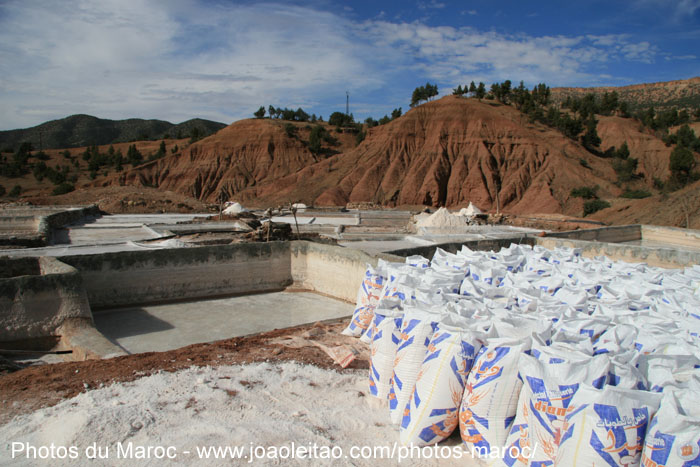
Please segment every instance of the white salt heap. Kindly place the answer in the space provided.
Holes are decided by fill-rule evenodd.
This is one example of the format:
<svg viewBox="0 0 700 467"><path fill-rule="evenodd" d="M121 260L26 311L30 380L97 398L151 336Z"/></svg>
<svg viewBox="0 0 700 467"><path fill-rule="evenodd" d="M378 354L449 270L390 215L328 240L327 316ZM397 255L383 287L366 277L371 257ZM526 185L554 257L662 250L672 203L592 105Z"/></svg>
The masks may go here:
<svg viewBox="0 0 700 467"><path fill-rule="evenodd" d="M419 227L462 227L466 225L464 219L460 216L451 214L445 207L440 208L434 213L428 217L419 220L416 225Z"/></svg>
<svg viewBox="0 0 700 467"><path fill-rule="evenodd" d="M228 215L239 214L243 212L247 212L247 208L246 210L240 203L236 202L234 202L224 209L223 213Z"/></svg>
<svg viewBox="0 0 700 467"><path fill-rule="evenodd" d="M457 213L461 216L467 217L471 217L476 215L483 214L483 211L482 211L471 202L470 202L467 208L463 208Z"/></svg>

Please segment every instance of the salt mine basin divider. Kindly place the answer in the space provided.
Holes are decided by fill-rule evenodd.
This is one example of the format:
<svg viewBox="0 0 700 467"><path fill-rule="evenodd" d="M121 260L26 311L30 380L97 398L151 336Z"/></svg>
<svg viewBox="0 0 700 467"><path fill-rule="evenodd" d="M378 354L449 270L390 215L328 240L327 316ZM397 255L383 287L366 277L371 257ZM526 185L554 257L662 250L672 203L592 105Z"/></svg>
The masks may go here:
<svg viewBox="0 0 700 467"><path fill-rule="evenodd" d="M672 268L700 264L699 231L643 226L626 226L552 234L542 237L525 236L421 246L385 253L371 254L350 248L302 241L239 244L32 258L0 258L0 332L0 347L7 349L70 349L72 359L99 358L133 352L164 349L171 335L178 346L263 331L253 323L268 323L267 330L350 315L367 264L376 265L379 258L402 262L406 256L417 254L430 258L438 247L454 253L464 245L473 250L498 250L513 243L535 244L549 248L566 247L580 248L583 255L589 257L603 255L612 259ZM662 243L665 247L645 246L643 235L652 235L654 244ZM315 311L307 310L310 302L318 303ZM297 295L284 291L289 289L306 291ZM190 340L182 339L188 327ZM219 334L219 328L226 328L227 332ZM281 299L286 306L277 305Z"/></svg>

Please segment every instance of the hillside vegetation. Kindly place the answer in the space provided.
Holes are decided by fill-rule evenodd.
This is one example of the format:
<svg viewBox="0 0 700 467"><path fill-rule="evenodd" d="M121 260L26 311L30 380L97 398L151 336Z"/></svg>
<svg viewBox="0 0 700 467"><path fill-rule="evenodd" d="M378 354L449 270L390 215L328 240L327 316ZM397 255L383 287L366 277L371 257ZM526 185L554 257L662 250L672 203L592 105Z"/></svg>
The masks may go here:
<svg viewBox="0 0 700 467"><path fill-rule="evenodd" d="M38 150L73 148L86 146L101 145L148 140L191 138L198 139L208 136L225 127L225 124L201 119L192 119L176 125L166 121L137 119L116 120L102 119L87 115L73 115L62 119L50 121L31 128L5 131L0 131L0 150L12 152L17 149L23 143L30 143L32 147Z"/></svg>

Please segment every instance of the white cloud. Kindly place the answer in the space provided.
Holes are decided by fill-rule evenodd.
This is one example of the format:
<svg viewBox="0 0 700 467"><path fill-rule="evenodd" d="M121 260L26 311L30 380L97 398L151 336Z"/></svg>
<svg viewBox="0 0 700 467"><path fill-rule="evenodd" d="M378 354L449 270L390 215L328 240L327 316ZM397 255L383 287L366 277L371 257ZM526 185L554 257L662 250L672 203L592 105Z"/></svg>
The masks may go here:
<svg viewBox="0 0 700 467"><path fill-rule="evenodd" d="M651 62L659 52L650 42L636 42L624 35L576 36L513 35L475 29L387 21L379 18L358 23L334 13L311 8L271 3L234 4L225 2L122 0L40 0L29 2L15 0L0 4L0 101L4 110L0 117L0 129L24 127L75 113L87 113L105 118L159 118L177 122L197 116L227 122L248 116L261 105L300 106L320 114L343 108L346 88L355 96L383 96L380 101L355 97L357 108L385 108L382 114L402 104L418 82L428 79L449 87L472 80L488 82L514 79L560 85L596 84L606 64L618 61ZM433 0L426 5L438 9L443 3Z"/></svg>
<svg viewBox="0 0 700 467"><path fill-rule="evenodd" d="M692 21L694 16L700 11L700 0L677 0L673 1L663 0L637 0L632 4L639 8L645 8L657 10L661 18L668 17L670 15L675 22L682 22L690 19Z"/></svg>
<svg viewBox="0 0 700 467"><path fill-rule="evenodd" d="M548 36L508 35L495 32L484 32L471 28L430 27L420 23L394 23L375 21L365 23L366 32L377 42L386 42L406 56L409 63L413 59L421 70L433 79L457 85L477 72L491 81L517 78L533 83L543 81L560 84L575 84L580 81L593 80L587 66L601 65L614 59L644 62L652 61L657 49L647 42L634 43L625 35L592 36Z"/></svg>
<svg viewBox="0 0 700 467"><path fill-rule="evenodd" d="M668 61L677 60L685 61L688 60L697 60L698 57L695 55L689 54L687 55L676 55L678 56L671 55L667 55L663 58Z"/></svg>
<svg viewBox="0 0 700 467"><path fill-rule="evenodd" d="M442 9L446 7L447 6L444 2L440 2L436 0L432 0L428 3L424 2L418 2L418 8L422 10L431 9Z"/></svg>
<svg viewBox="0 0 700 467"><path fill-rule="evenodd" d="M350 86L373 89L383 84L369 68L351 24L337 15L300 7L259 4L248 6L207 5L186 1L161 3L137 0L117 0L93 2L76 0L60 2L14 2L0 6L0 95L5 111L0 118L0 128L15 128L74 113L87 113L109 118L132 116L160 118L176 121L198 116L227 121L249 115L251 108L270 103L287 106L311 105L329 93Z"/></svg>

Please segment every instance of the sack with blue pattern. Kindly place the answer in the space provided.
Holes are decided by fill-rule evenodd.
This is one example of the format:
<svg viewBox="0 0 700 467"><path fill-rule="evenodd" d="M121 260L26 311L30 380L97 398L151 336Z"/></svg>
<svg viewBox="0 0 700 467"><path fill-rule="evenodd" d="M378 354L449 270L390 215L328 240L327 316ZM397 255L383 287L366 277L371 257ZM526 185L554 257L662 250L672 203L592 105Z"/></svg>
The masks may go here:
<svg viewBox="0 0 700 467"><path fill-rule="evenodd" d="M465 330L463 326L450 325L450 316L437 325L438 326L430 341L426 355L407 405L400 429L400 442L405 445L424 446L440 442L450 436L458 424L458 414L467 377L476 356L482 345L484 334L478 331Z"/></svg>

